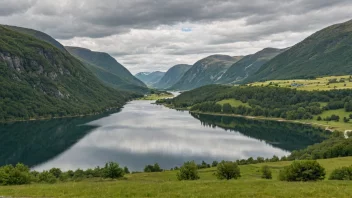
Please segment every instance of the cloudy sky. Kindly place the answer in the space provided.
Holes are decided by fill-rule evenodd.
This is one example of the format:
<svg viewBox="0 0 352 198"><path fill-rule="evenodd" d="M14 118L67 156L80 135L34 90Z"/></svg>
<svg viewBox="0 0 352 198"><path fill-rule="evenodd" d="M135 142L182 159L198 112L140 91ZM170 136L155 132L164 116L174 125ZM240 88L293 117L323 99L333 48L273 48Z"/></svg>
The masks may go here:
<svg viewBox="0 0 352 198"><path fill-rule="evenodd" d="M352 0L346 0L197 0L56 0L0 0L0 23L4 24L20 26L36 29L49 34L65 45L70 45L88 48L92 50L108 52L133 73L142 71L165 70L174 65L181 63L192 64L196 61L211 54L246 55L260 50L266 47L284 48L295 44L314 32L327 26L352 19Z"/></svg>

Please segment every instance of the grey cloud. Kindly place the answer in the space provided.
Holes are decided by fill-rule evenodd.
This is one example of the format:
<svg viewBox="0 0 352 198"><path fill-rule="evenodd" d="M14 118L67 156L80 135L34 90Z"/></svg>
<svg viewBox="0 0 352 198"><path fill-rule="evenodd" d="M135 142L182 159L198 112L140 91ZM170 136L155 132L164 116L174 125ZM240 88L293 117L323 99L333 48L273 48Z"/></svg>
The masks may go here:
<svg viewBox="0 0 352 198"><path fill-rule="evenodd" d="M37 0L20 0L16 1L10 0L1 0L0 3L0 17L3 16L13 15L14 14L24 12L26 11L34 5L35 5L36 1Z"/></svg>

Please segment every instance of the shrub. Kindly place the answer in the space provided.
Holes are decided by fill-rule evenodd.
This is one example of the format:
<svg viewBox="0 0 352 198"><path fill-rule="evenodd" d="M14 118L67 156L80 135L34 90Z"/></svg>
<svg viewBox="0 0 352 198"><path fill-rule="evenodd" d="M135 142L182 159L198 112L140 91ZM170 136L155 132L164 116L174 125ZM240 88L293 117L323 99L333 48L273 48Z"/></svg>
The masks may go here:
<svg viewBox="0 0 352 198"><path fill-rule="evenodd" d="M238 179L236 178L240 177L240 170L237 164L237 163L229 161L221 161L217 166L217 172L216 174L218 179L226 179L228 180L233 179Z"/></svg>
<svg viewBox="0 0 352 198"><path fill-rule="evenodd" d="M160 164L156 163L153 165L146 165L144 169L144 172L162 172L162 170L159 165Z"/></svg>
<svg viewBox="0 0 352 198"><path fill-rule="evenodd" d="M218 165L218 161L213 161L212 163L212 167L216 167Z"/></svg>
<svg viewBox="0 0 352 198"><path fill-rule="evenodd" d="M0 167L0 185L16 185L29 184L31 181L32 176L31 175L28 167L24 165L19 163L15 167L11 165Z"/></svg>
<svg viewBox="0 0 352 198"><path fill-rule="evenodd" d="M330 180L352 180L352 165L348 167L344 167L333 170L333 171L330 176L329 179Z"/></svg>
<svg viewBox="0 0 352 198"><path fill-rule="evenodd" d="M48 171L43 171L43 172L39 174L38 179L39 177L39 182L48 183L53 184L54 182L55 184L57 180L56 178L53 174Z"/></svg>
<svg viewBox="0 0 352 198"><path fill-rule="evenodd" d="M81 180L86 177L85 174L85 172L83 170L79 169L78 168L75 172L74 170L73 179L77 181ZM69 174L71 174L70 172Z"/></svg>
<svg viewBox="0 0 352 198"><path fill-rule="evenodd" d="M61 169L57 168L53 168L48 171L55 176L57 178L59 178L62 173Z"/></svg>
<svg viewBox="0 0 352 198"><path fill-rule="evenodd" d="M124 172L125 174L129 174L130 172L127 166L124 167Z"/></svg>
<svg viewBox="0 0 352 198"><path fill-rule="evenodd" d="M118 163L112 162L108 162L110 163L106 163L104 170L104 178L110 178L112 179L119 178L123 177L124 173L124 170L121 168L120 168Z"/></svg>
<svg viewBox="0 0 352 198"><path fill-rule="evenodd" d="M291 165L286 167L282 170L280 171L279 178L282 181L310 181L323 180L325 177L325 170L317 161L311 160L307 160L303 161L294 161Z"/></svg>
<svg viewBox="0 0 352 198"><path fill-rule="evenodd" d="M262 178L267 179L272 179L272 173L269 167L270 166L265 165L263 167L262 165L261 172L262 174Z"/></svg>
<svg viewBox="0 0 352 198"><path fill-rule="evenodd" d="M195 180L199 179L197 166L195 162L193 161L187 161L189 162L185 162L181 167L177 175L178 180Z"/></svg>

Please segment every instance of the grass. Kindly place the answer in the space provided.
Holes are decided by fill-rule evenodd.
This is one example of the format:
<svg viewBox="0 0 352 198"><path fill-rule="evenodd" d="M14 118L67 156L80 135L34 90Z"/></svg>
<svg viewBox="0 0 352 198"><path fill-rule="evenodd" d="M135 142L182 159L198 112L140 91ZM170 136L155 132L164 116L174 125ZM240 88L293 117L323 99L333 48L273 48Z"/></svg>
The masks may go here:
<svg viewBox="0 0 352 198"><path fill-rule="evenodd" d="M150 94L145 96L141 98L138 99L140 100L155 100L169 98L173 97L173 94L159 93L161 94Z"/></svg>
<svg viewBox="0 0 352 198"><path fill-rule="evenodd" d="M276 86L283 87L294 88L298 90L302 90L311 91L316 90L320 91L324 90L341 89L352 89L352 82L349 82L349 76L330 76L326 77L322 77L310 80L311 79L305 79L283 80L272 80L263 82L259 82L251 83L248 85L257 86ZM329 80L334 79L335 77L338 81L342 78L346 79L345 80L345 82L328 84ZM291 86L294 84L302 85L300 86Z"/></svg>
<svg viewBox="0 0 352 198"><path fill-rule="evenodd" d="M117 180L113 181L103 180L87 180L80 182L72 182L52 184L35 184L20 186L0 186L0 196L25 197L126 197L350 197L352 190L352 181L332 181L326 180L318 182L282 182L277 180L278 171L292 162L274 162L272 163L266 163L240 166L242 177L237 180L223 181L217 180L214 174L215 168L204 169L200 170L200 180L196 181L176 181L176 171L167 171L159 173L139 173L127 175L125 180ZM326 170L328 177L334 168L352 165L352 157L317 160ZM273 180L268 180L261 179L260 168L264 165L268 165L271 169L273 173Z"/></svg>
<svg viewBox="0 0 352 198"><path fill-rule="evenodd" d="M222 105L223 105L227 103L228 103L233 107L237 107L242 105L243 106L250 107L248 103L243 103L242 101L234 99L226 99L222 100L216 103Z"/></svg>
<svg viewBox="0 0 352 198"><path fill-rule="evenodd" d="M352 129L352 126L351 121L346 123L343 120L344 117L349 118L349 116L351 113L352 112L347 112L343 109L338 109L336 110L331 110L323 111L321 114L314 116L312 120L304 120L304 122L321 125L324 125L332 129L341 131L350 130ZM337 123L337 121L317 121L318 116L319 116L323 119L332 115L334 114L337 115L341 118L340 119Z"/></svg>

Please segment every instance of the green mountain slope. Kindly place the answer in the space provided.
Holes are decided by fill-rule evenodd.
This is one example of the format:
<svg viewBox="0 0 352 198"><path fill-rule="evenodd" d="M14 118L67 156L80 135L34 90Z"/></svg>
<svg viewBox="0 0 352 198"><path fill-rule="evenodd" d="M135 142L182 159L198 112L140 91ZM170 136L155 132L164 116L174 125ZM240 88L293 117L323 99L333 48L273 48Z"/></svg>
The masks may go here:
<svg viewBox="0 0 352 198"><path fill-rule="evenodd" d="M246 80L248 81L253 81L275 79L286 79L307 78L321 76L335 75L352 74L352 20L344 23L333 25L315 33L274 58L259 69L256 74Z"/></svg>
<svg viewBox="0 0 352 198"><path fill-rule="evenodd" d="M133 96L129 94L112 89L105 86L79 61L67 53L63 52L49 43L39 40L34 37L14 31L0 25L0 120L25 120L33 118L49 117L54 116L70 116L101 112L111 108L120 107Z"/></svg>
<svg viewBox="0 0 352 198"><path fill-rule="evenodd" d="M5 25L6 28L22 33L32 36L33 36L38 39L49 43L61 50L65 52L66 52L66 50L64 46L60 43L50 36L42 32L35 30L21 27L11 26Z"/></svg>
<svg viewBox="0 0 352 198"><path fill-rule="evenodd" d="M102 81L106 84L112 87L121 89L134 91L141 92L146 92L147 88L145 84L133 76L124 66L119 63L112 57L109 54L101 52L95 52L88 49L81 48L77 47L72 47L66 46L65 48L74 56L83 62L87 67L89 69Z"/></svg>
<svg viewBox="0 0 352 198"><path fill-rule="evenodd" d="M191 65L183 64L178 64L180 65L176 65L170 68L165 74L159 81L159 82L154 85L155 88L164 89L170 88L172 86L181 79L184 74L192 67Z"/></svg>
<svg viewBox="0 0 352 198"><path fill-rule="evenodd" d="M207 57L196 62L182 77L177 83L169 89L182 90L187 90L192 89L206 85L211 84L217 83L217 82L227 70L230 66L240 60L243 57L233 57L225 55L214 55Z"/></svg>
<svg viewBox="0 0 352 198"><path fill-rule="evenodd" d="M218 82L218 83L229 84L233 84L238 83L242 81L253 74L260 69L261 66L276 56L286 50L286 49L285 49L266 48L254 54L248 55L244 57L240 60L231 66L221 78Z"/></svg>
<svg viewBox="0 0 352 198"><path fill-rule="evenodd" d="M165 72L157 71L153 71L155 72L141 72L136 74L135 77L142 81L150 87L154 87L155 84L164 76Z"/></svg>

